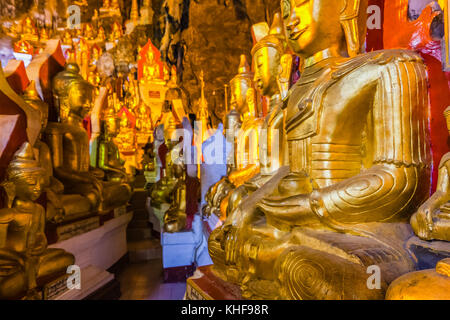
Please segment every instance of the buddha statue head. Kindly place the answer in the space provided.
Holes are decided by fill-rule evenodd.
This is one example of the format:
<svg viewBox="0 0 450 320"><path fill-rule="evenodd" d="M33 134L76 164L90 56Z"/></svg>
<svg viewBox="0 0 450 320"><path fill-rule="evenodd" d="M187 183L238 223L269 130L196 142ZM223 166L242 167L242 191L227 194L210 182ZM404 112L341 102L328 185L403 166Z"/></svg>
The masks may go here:
<svg viewBox="0 0 450 320"><path fill-rule="evenodd" d="M304 58L308 58L326 49L330 49L337 53L347 52L350 57L355 56L361 52L365 37L367 0L282 0L281 5L283 19L289 45L295 53Z"/></svg>
<svg viewBox="0 0 450 320"><path fill-rule="evenodd" d="M26 89L23 96L24 100L32 107L40 112L41 118L40 116L41 122L41 132L42 132L46 129L47 125L49 112L49 108L48 104L41 100L36 89L36 85L34 80L32 80Z"/></svg>
<svg viewBox="0 0 450 320"><path fill-rule="evenodd" d="M7 180L13 184L15 188L15 198L25 201L34 201L38 199L42 191L42 186L44 179L44 169L40 167L38 162L35 158L32 146L26 141L15 154L7 169Z"/></svg>
<svg viewBox="0 0 450 320"><path fill-rule="evenodd" d="M264 37L256 43L252 50L253 62L255 73L254 80L255 84L263 96L271 97L279 91L277 79L283 70L282 61L281 59L286 50L287 44L283 34L283 29L281 18L279 13L276 13L268 35Z"/></svg>
<svg viewBox="0 0 450 320"><path fill-rule="evenodd" d="M249 66L245 55L241 55L240 59L240 63L237 75L230 81L231 95L231 99L230 103L232 108L236 109L237 112L241 114L248 112L247 103L246 104L247 96L247 92L249 88L252 88L252 84L253 75L250 71L250 67Z"/></svg>
<svg viewBox="0 0 450 320"><path fill-rule="evenodd" d="M70 107L68 103L68 85L74 81L78 81L82 80L80 73L79 75L80 70L79 66L74 62L70 62L66 64L65 69L56 75L53 80L52 87L55 100L55 104L59 109L59 117L63 122L68 116Z"/></svg>
<svg viewBox="0 0 450 320"><path fill-rule="evenodd" d="M70 114L75 115L83 119L89 114L92 108L93 104L93 91L94 87L88 82L82 79L78 80L70 83L67 89L68 97L68 104L70 108Z"/></svg>

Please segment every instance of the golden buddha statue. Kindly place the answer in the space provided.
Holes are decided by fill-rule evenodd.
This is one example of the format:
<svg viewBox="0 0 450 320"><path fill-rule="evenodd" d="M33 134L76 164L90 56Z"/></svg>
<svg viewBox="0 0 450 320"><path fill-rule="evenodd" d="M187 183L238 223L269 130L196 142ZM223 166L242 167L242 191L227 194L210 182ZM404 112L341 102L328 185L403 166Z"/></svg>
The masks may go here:
<svg viewBox="0 0 450 320"><path fill-rule="evenodd" d="M448 153L443 156L439 165L439 170L437 188L436 192L427 200L411 218L411 224L416 235L424 240L439 240L450 241L450 153ZM450 134L450 106L445 110L444 115L447 121L447 126Z"/></svg>
<svg viewBox="0 0 450 320"><path fill-rule="evenodd" d="M106 174L106 178L108 181L123 182L130 182L124 168L125 161L121 160L119 148L114 142L114 138L117 136L118 130L118 119L116 118L112 109L110 109L106 116L105 120L103 122L103 134L99 143L98 162L98 168L102 169Z"/></svg>
<svg viewBox="0 0 450 320"><path fill-rule="evenodd" d="M55 91L64 93L60 100L65 102L69 107L69 112L67 116L62 118L62 123L49 123L46 131L47 141L51 150L55 177L62 181L65 187L65 194L80 194L88 198L93 208L98 208L102 212L125 205L128 201L131 195L130 188L126 183L103 181L105 174L102 170L90 167L89 144L89 139L86 131L83 126L83 119L90 113L92 106L92 99L93 89L91 84L84 80L76 77L68 81L54 82L55 85L62 85L66 86L66 90L62 91L61 88L54 88Z"/></svg>
<svg viewBox="0 0 450 320"><path fill-rule="evenodd" d="M31 41L38 41L38 33L34 22L31 17L27 16L26 16L22 22L22 28L21 39Z"/></svg>
<svg viewBox="0 0 450 320"><path fill-rule="evenodd" d="M93 25L90 23L86 23L84 26L84 30L83 35L86 40L94 40L96 36L95 33Z"/></svg>
<svg viewBox="0 0 450 320"><path fill-rule="evenodd" d="M168 119L167 123L164 126L164 133L165 143L168 149L165 159L165 167L163 176L152 188L150 192L151 196L151 203L152 207L160 209L164 203L171 204L173 200L174 192L177 186L178 181L181 177L179 173L178 167L176 168L173 160L172 153L173 150L176 146L177 142L171 140L176 128L176 122L172 114Z"/></svg>
<svg viewBox="0 0 450 320"><path fill-rule="evenodd" d="M151 109L141 100L139 104L135 109L136 119L136 124L137 136L138 144L146 144L148 140L153 134L153 126L151 116Z"/></svg>
<svg viewBox="0 0 450 320"><path fill-rule="evenodd" d="M96 44L92 46L91 51L91 58L92 64L96 64L96 63L99 59L102 54L102 49Z"/></svg>
<svg viewBox="0 0 450 320"><path fill-rule="evenodd" d="M65 45L72 46L73 42L72 34L71 34L70 30L66 29L64 30L62 41L63 45Z"/></svg>
<svg viewBox="0 0 450 320"><path fill-rule="evenodd" d="M69 96L67 92L69 84L74 81L80 81L84 78L78 73L80 73L80 69L77 63L74 60L73 62L74 55L73 51L69 61L66 65L64 70L59 73L53 78L52 82L54 101L55 106L58 110L60 121L65 121L67 118L70 110L69 99L68 101Z"/></svg>
<svg viewBox="0 0 450 320"><path fill-rule="evenodd" d="M44 171L35 160L32 147L29 143L25 143L16 153L7 170L7 184L13 185L12 207L0 209L0 258L1 262L0 269L0 299L16 299L24 297L30 299L36 299L38 288L66 273L67 267L74 264L75 260L73 255L61 249L48 249L45 233L45 213L44 208L35 202L41 194Z"/></svg>
<svg viewBox="0 0 450 320"><path fill-rule="evenodd" d="M122 36L123 34L122 26L119 22L115 21L112 25L111 27L110 40L112 42L118 41Z"/></svg>
<svg viewBox="0 0 450 320"><path fill-rule="evenodd" d="M88 199L76 194L64 194L64 185L57 179L53 175L52 157L48 145L42 140L42 136L46 130L48 118L48 105L39 98L35 85L34 79L30 84L25 91L23 97L26 102L32 107L40 112L41 116L41 131L40 136L36 141L33 147L37 152L37 156L40 167L44 170L42 187L46 194L47 201L46 220L50 222L54 222L58 223L64 220L69 220L73 217L80 218L83 213L87 215L90 214L91 207Z"/></svg>
<svg viewBox="0 0 450 320"><path fill-rule="evenodd" d="M366 34L367 0L316 0L306 1L282 0L282 11L289 47L304 60L301 77L291 89L284 103L286 136L288 144L290 173L279 170L259 191L262 200L256 203L256 209L233 214L219 237L215 234L209 248L216 275L241 286L244 298L287 299L384 299L387 286L399 276L414 270L413 260L404 247L404 241L412 235L406 219L429 193L430 156L427 125L428 103L426 71L421 58L414 53L404 50L389 50L360 54ZM371 290L368 285L368 268L374 265L380 268L381 290ZM346 47L349 58L340 55Z"/></svg>
<svg viewBox="0 0 450 320"><path fill-rule="evenodd" d="M126 112L123 112L119 124L119 132L117 136L114 140L118 146L121 153L134 153L136 150L136 135L135 130L131 127L131 123Z"/></svg>
<svg viewBox="0 0 450 320"><path fill-rule="evenodd" d="M47 28L43 27L45 28L42 28L40 32L39 37L40 42L45 42L49 40L49 36Z"/></svg>
<svg viewBox="0 0 450 320"><path fill-rule="evenodd" d="M97 38L95 39L99 42L105 42L106 38L106 36L104 28L101 25L98 29L97 34Z"/></svg>
<svg viewBox="0 0 450 320"><path fill-rule="evenodd" d="M159 66L156 62L154 57L154 53L151 47L150 46L146 54L146 58L145 63L143 69L143 75L144 79L150 81L158 79L160 79L160 70Z"/></svg>
<svg viewBox="0 0 450 320"><path fill-rule="evenodd" d="M163 220L164 224L164 232L174 233L179 232L186 228L186 221L187 217L186 212L186 172L182 165L177 164L173 165L174 175L177 180L177 184L174 189L173 194L173 198L172 203L168 210L165 212Z"/></svg>
<svg viewBox="0 0 450 320"><path fill-rule="evenodd" d="M101 79L96 67L94 65L94 68L90 68L87 78L87 80L94 88L94 95L96 98L99 94Z"/></svg>

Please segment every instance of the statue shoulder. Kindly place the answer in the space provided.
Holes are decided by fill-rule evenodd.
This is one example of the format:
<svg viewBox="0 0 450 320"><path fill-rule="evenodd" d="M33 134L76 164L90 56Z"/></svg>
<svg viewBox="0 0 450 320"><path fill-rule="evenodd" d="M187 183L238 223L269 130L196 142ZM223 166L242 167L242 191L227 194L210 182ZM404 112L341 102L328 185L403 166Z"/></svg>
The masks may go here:
<svg viewBox="0 0 450 320"><path fill-rule="evenodd" d="M381 71L385 69L388 69L394 66L402 64L414 64L418 67L424 69L425 67L422 57L418 54L412 51L403 49L391 49L385 50L375 51L359 55L355 57L342 60L335 63L332 68L332 76L335 80L349 75L355 73L363 72L364 74L367 70L367 68L373 68L373 66L379 66Z"/></svg>

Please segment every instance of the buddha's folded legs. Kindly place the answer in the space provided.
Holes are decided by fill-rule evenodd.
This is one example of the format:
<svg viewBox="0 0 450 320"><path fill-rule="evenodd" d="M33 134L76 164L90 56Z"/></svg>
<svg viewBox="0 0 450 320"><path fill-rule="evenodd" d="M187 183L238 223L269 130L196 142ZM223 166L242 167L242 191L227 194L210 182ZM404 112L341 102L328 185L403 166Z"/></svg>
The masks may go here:
<svg viewBox="0 0 450 320"><path fill-rule="evenodd" d="M61 249L51 249L47 249L39 258L37 276L37 281L39 285L45 284L47 282L56 276L65 274L68 266L75 264L75 259L73 255Z"/></svg>

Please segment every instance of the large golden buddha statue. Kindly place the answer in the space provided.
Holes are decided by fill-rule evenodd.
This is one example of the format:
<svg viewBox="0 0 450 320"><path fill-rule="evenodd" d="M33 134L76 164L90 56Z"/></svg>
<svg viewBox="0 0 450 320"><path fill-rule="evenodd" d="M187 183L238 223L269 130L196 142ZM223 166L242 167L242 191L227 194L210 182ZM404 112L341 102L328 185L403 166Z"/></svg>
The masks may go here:
<svg viewBox="0 0 450 320"><path fill-rule="evenodd" d="M29 105L40 112L41 116L41 132L40 136L36 141L33 147L37 152L37 158L39 165L43 170L43 180L42 187L46 194L47 201L46 212L46 220L52 222L59 222L73 218L79 218L83 215L89 215L91 208L90 204L87 198L77 194L64 194L64 185L57 179L53 175L53 170L52 157L48 145L42 140L42 136L46 130L48 118L48 105L40 99L37 93L34 80L33 79L25 92L23 98Z"/></svg>
<svg viewBox="0 0 450 320"><path fill-rule="evenodd" d="M74 256L61 249L48 249L46 236L44 232L45 226L45 209L35 202L41 194L44 177L44 171L35 160L32 147L29 143L25 143L16 153L7 170L7 183L12 185L13 192L11 196L12 204L10 208L0 209L0 299L15 299L23 297L30 299L40 298L37 294L38 288L53 280L65 274L68 266L74 264Z"/></svg>
<svg viewBox="0 0 450 320"><path fill-rule="evenodd" d="M428 100L425 68L420 56L405 50L389 50L360 54L365 38L367 0L316 0L306 1L282 0L282 13L289 45L296 54L305 59L301 77L291 89L284 104L286 110L285 127L289 153L290 172L280 179L278 173L256 192L265 193L254 210L234 214L216 243L221 245L209 246L216 274L241 286L244 298L319 299L383 299L388 285L398 276L414 270L414 263L403 244L411 234L407 219L415 208L421 204L429 191L430 158L427 122ZM370 266L378 266L381 277L380 289L371 290L368 285Z"/></svg>
<svg viewBox="0 0 450 320"><path fill-rule="evenodd" d="M93 208L99 208L100 211L104 211L124 205L127 203L131 194L129 186L125 183L109 181L103 181L105 173L102 170L90 167L89 144L89 139L86 131L83 126L83 119L90 113L92 106L92 102L93 86L86 81L75 77L73 80L65 83L67 87L61 100L66 101L69 108L68 116L62 119L62 123L49 123L46 133L47 139L52 155L55 177L62 181L65 187L65 193L74 194L80 194L88 198Z"/></svg>

